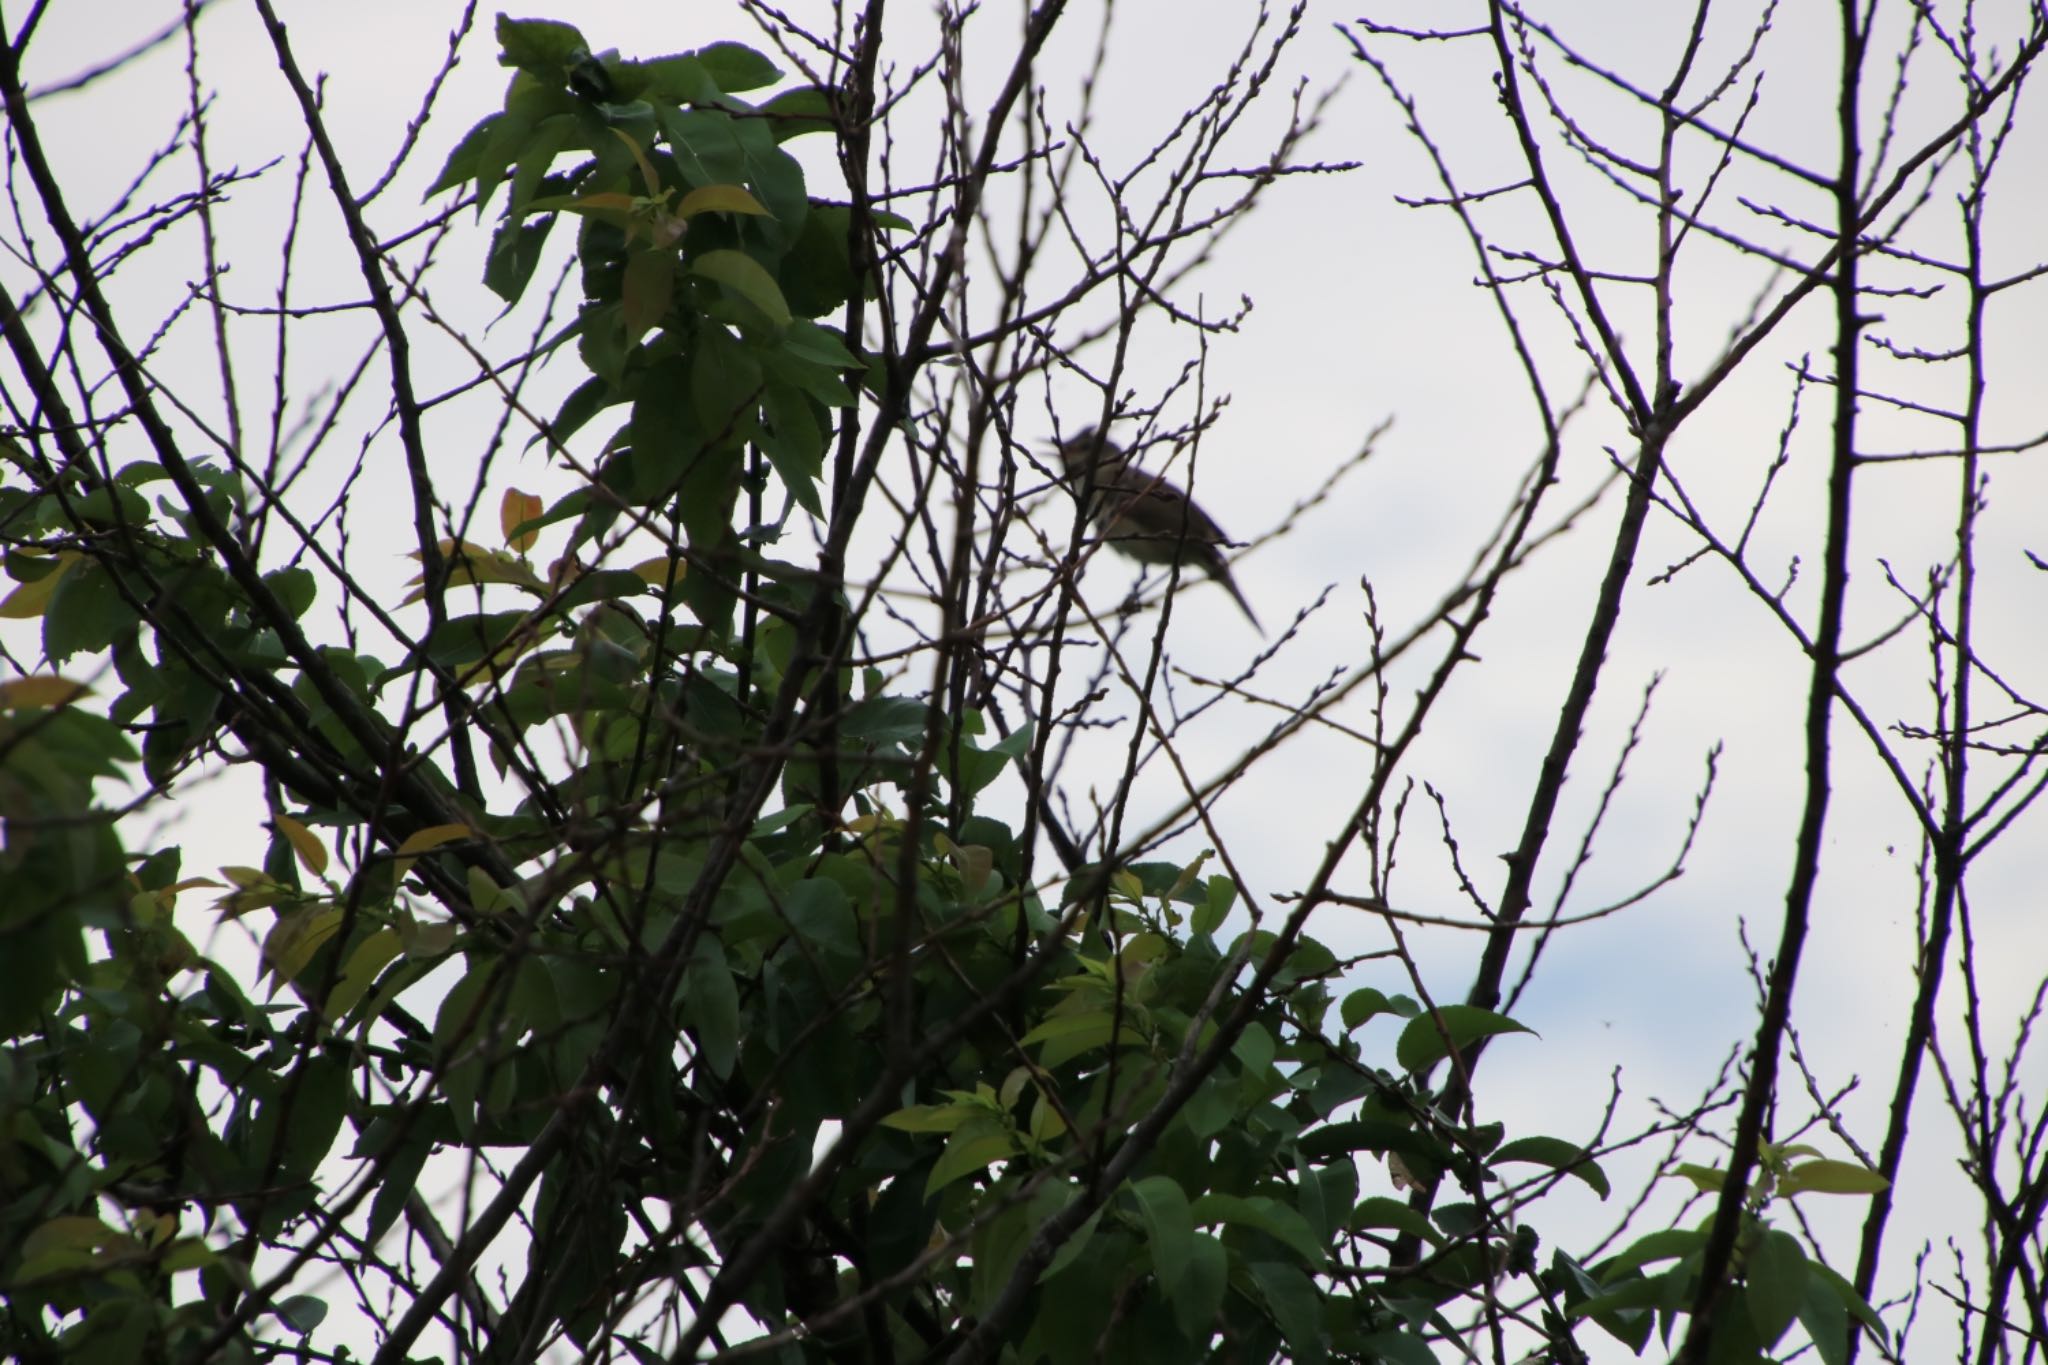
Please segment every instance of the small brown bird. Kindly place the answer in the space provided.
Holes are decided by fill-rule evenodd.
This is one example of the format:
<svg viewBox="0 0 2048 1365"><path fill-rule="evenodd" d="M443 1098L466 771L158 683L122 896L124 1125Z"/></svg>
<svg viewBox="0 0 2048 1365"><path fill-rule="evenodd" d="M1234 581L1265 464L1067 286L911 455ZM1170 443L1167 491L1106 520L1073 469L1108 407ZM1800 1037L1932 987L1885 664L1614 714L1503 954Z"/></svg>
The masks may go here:
<svg viewBox="0 0 2048 1365"><path fill-rule="evenodd" d="M1263 628L1231 575L1222 550L1231 544L1218 525L1177 485L1137 468L1118 445L1090 429L1071 437L1057 448L1065 476L1078 497L1085 497L1086 513L1107 544L1141 563L1199 568L1220 583L1263 636Z"/></svg>

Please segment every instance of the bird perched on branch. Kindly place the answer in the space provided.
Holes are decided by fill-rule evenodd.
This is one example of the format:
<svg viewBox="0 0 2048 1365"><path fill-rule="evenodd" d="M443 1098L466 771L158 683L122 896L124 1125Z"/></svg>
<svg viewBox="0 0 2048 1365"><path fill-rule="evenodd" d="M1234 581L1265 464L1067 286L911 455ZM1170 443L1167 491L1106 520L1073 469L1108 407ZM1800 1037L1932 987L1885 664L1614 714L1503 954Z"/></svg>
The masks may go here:
<svg viewBox="0 0 2048 1365"><path fill-rule="evenodd" d="M1083 498L1086 514L1107 544L1140 563L1198 568L1221 585L1262 635L1263 628L1231 575L1222 550L1232 544L1219 527L1178 485L1138 468L1118 445L1091 429L1075 435L1057 447L1065 476L1078 499Z"/></svg>

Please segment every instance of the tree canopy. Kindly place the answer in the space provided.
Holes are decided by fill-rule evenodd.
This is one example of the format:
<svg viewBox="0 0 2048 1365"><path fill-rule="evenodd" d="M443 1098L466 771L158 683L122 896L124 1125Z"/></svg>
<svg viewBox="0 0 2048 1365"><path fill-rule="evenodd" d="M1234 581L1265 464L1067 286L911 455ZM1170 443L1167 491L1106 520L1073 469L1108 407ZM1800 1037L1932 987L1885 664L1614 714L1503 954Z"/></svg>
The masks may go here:
<svg viewBox="0 0 2048 1365"><path fill-rule="evenodd" d="M1935 1060L1983 1199L1984 1244L1957 1276L1976 1359L2023 1358L2042 1329L2040 1116L2022 1079L2035 1004L2017 1010L2003 1074L1978 1010L1943 1053L1937 1010L1977 856L2038 818L2040 705L1986 653L1973 603L1987 433L1979 406L1939 413L1943 436L1895 457L1950 465L1952 550L1873 639L1849 602L1851 518L1885 459L1857 425L1883 381L1856 368L1891 268L1922 271L1969 296L1960 340L1914 343L1988 380L1992 303L2040 276L1916 246L1913 216L1939 186L1977 223L2048 24L2036 6L1998 54L1932 5L1879 23L1848 4L1838 163L1755 146L1740 102L1768 65L1769 6L1705 75L1706 3L1675 71L1640 85L1518 6L1480 4L1456 34L1247 14L1244 45L1155 143L1120 164L1088 103L1056 116L1045 77L1064 5L1019 9L991 81L950 8L926 62L894 69L879 2L818 28L751 4L766 38L639 56L558 19L463 20L388 170L343 154L319 77L270 0L254 0L268 55L300 115L298 157L256 169L209 161L201 3L112 69L184 47L190 104L167 149L108 202L83 205L51 99L23 77L40 9L0 54L17 224L1 307L7 679L0 681L0 1345L21 1361L525 1360L1567 1362L1660 1352L1691 1363L1904 1356L1919 1297L1879 1278L1923 1057ZM1413 619L1388 620L1371 580L1341 584L1354 653L1296 696L1267 691L1263 669L1331 599L1308 600L1233 679L1191 672L1181 642L1224 628L1217 590L1164 557L1114 609L1106 549L1047 442L1096 426L1199 497L1224 408L1203 347L1236 325L1202 302L1226 236L1269 198L1358 169L1309 158L1325 109L1275 80L1307 41L1338 43L1435 159L1434 209L1468 233L1542 433L1463 574ZM1552 939L1631 914L1679 881L1717 779L1714 749L1668 869L1592 911L1567 904L1651 710L1647 693L1574 853L1552 836L1612 643L1653 516L1795 641L1802 791L1773 946L1754 949L1755 1032L1695 1102L1637 1124L1584 1104L1511 1125L1478 1100L1504 1067L1606 1069L1536 1038L1515 1004ZM1827 854L1832 745L1868 744L1920 832L1917 996L1903 1003L1888 1132L1858 1133L1798 1051L1793 989ZM1596 521L1603 559L1556 623L1576 653L1531 771L1501 776L1527 807L1498 870L1474 862L1415 756L1425 724L1443 726L1530 563ZM1677 436L1798 309L1832 317L1831 370L1801 369L1748 522L1690 494ZM1384 51L1480 50L1542 242L1509 241L1452 174ZM1808 391L1831 404L1803 597L1748 549ZM1695 369L1673 361L1681 253L1711 248L1769 267L1773 284ZM1657 243L1644 274L1582 253L1571 184L1545 150L1624 181ZM289 183L274 296L240 288L215 218L257 184ZM1323 858L1271 885L1220 804L1233 791L1323 831ZM1833 216L1766 213L1797 245L1724 224L1717 180L1735 162L1813 190ZM1871 713L1853 666L1894 642L1925 663L1936 719L1918 728ZM1868 48L1939 49L1959 94L1925 137L1896 112L1908 84ZM1576 339L1577 399L1522 340L1517 287L1545 293ZM1558 84L1567 68L1627 97L1650 150L1603 141ZM458 55L496 41L503 107L455 111L441 88ZM1588 476L1566 467L1583 407L1603 403L1633 441ZM1307 470L1283 534L1341 490L1379 434ZM1431 800L1443 825L1434 901L1395 878ZM1260 784L1286 743L1328 746L1327 793ZM1264 717L1220 767L1193 762L1208 710ZM128 281L176 252L190 286L160 317ZM291 278L301 233L330 232L353 277ZM1409 935L1462 930L1469 982L1427 970ZM444 158L411 222L385 193L427 149ZM246 855L197 866L179 826L203 817ZM395 593L360 546L403 543L415 577ZM1162 332L1195 340L1156 390L1144 351ZM446 299L480 278L498 319L472 328ZM212 392L177 378L184 346L219 366ZM1582 1195L1602 1204L1603 1233L1550 1210ZM1858 1219L1846 1234L1807 1213L1830 1195ZM1613 1171L1657 1148L1635 1197Z"/></svg>

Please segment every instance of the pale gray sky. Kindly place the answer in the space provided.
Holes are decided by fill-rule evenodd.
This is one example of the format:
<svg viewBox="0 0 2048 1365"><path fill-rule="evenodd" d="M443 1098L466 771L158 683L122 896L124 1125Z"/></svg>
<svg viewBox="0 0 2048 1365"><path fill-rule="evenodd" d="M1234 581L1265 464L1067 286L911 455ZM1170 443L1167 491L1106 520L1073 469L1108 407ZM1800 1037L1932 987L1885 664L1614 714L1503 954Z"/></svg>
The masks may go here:
<svg viewBox="0 0 2048 1365"><path fill-rule="evenodd" d="M1241 143L1253 157L1299 79L1312 95L1343 84L1301 155L1360 168L1281 184L1199 278L1210 315L1255 302L1241 333L1211 343L1206 383L1231 406L1201 448L1200 498L1234 536L1261 536L1378 422L1393 421L1374 457L1287 538L1242 559L1236 576L1273 633L1330 584L1330 602L1258 679L1263 695L1293 700L1365 654L1359 579L1369 575L1392 634L1443 597L1537 453L1541 431L1465 239L1446 212L1396 203L1441 192L1397 108L1332 27L1361 6L1315 5ZM1544 908L1651 675L1665 678L1623 791L1569 909L1588 910L1662 872L1678 842L1711 744L1725 742L1718 790L1682 880L1624 914L1561 936L1518 1015L1543 1035L1503 1042L1482 1073L1481 1110L1519 1132L1585 1137L1619 1066L1623 1131L1648 1119L1653 1095L1682 1108L1754 1026L1737 922L1766 954L1775 943L1800 799L1804 662L1780 626L1717 563L1699 563L1662 587L1643 580L1694 548L1686 533L1657 513L1538 890ZM1616 498L1514 580L1407 768L1445 794L1468 871L1492 897L1559 708L1608 549ZM1829 1088L1863 1077L1843 1111L1857 1140L1877 1144L1912 976L1915 834L1867 742L1840 722L1828 859L1798 1002L1805 1048ZM302 62L325 72L329 121L360 190L382 171L442 54L459 6L419 0L283 5ZM270 303L299 136L295 111L252 9L222 0L201 21L215 164L283 163L221 210L233 298ZM1149 146L1245 39L1249 5L1131 0L1116 7L1112 60L1098 96L1096 147L1114 167ZM1267 909L1306 879L1358 795L1368 758L1357 745L1313 731L1271 756L1217 806L1219 827ZM1816 295L1693 420L1673 449L1684 487L1732 535L1777 451L1795 361L1828 367L1828 301ZM185 101L182 47L175 43L115 79L44 103L45 126L81 211L96 212L168 135ZM1880 562L1914 588L1948 551L1958 494L1953 466L1933 461L1867 470L1852 558L1851 638L1873 636L1906 612ZM1981 538L1983 638L2004 675L2038 695L2048 653L2038 626L2042 588L2019 551L2048 552L2042 461L2024 454L1994 464ZM1477 45L1374 39L1469 191L1524 174ZM1785 5L1764 45L1764 89L1746 137L1824 167L1833 143L1831 6ZM1984 938L2004 946L1981 963L1987 1015L2009 1020L2048 961L2038 910L2045 856L2036 816L1977 868L1973 895ZM1751 544L1776 579L1803 562L1790 604L1812 622L1830 394L1812 388L1779 486ZM1690 384L1772 280L1758 263L1695 240L1679 276L1678 374ZM582 3L555 7L597 46L645 56L758 33L732 4ZM1678 7L1577 0L1542 9L1593 60L1660 86L1687 18ZM502 95L486 10L406 176L372 208L380 233L406 228L449 146ZM1993 315L1992 436L2014 440L2048 427L2037 376L2048 367L2038 286L2008 294ZM54 82L121 49L177 12L171 4L58 2L30 54L33 79ZM1648 268L1651 220L1555 144L1549 152L1589 258L1617 274ZM1987 233L2003 271L2039 260L2045 125L2037 100L2023 108ZM382 433L348 511L356 566L401 594L411 533L396 492L396 442ZM1929 1109L1894 1227L1892 1265L1902 1273L1919 1239L1953 1233L1960 1183L1946 1121ZM1206 678L1235 672L1259 643L1213 587L1188 587L1171 645L1175 663ZM1879 726L1927 721L1925 632L1913 633L1853 668ZM1445 869L1429 803L1418 788L1409 804L1398 903L1429 915L1468 913ZM1810 255L1809 239L1738 209L1735 192L1823 221L1820 194L1738 161L1717 198L1718 222ZM186 867L259 860L258 808L197 794ZM299 305L359 297L315 171L305 229L318 243L291 282ZM358 353L369 323L346 314L303 330L293 349L293 413ZM1623 426L1599 398L1568 433L1558 508L1630 450ZM1544 65L1612 146L1640 159L1655 155L1653 125L1544 53ZM480 237L464 232L443 246L434 304L476 334L494 311L476 279ZM169 250L131 266L114 281L122 305L152 319L171 310L193 279L192 257ZM1184 742L1191 771L1212 774L1273 723L1272 711L1220 706ZM1569 398L1585 367L1556 311L1527 284L1515 296L1554 393ZM1934 350L1956 344L1956 291L1884 302L1877 332ZM442 408L428 424L439 473L462 488L491 417L488 403ZM1479 936L1420 930L1410 938L1438 996L1463 994ZM1902 146L1947 120L1956 94L1938 59L1926 53L1903 110ZM1093 7L1079 4L1042 68L1056 120L1067 117ZM156 364L168 387L218 393L196 315ZM1150 322L1129 382L1145 393L1194 356L1192 337ZM1007 61L1014 6L992 6L968 27L969 70L982 77ZM510 484L556 495L570 484L531 453L493 472L479 527L494 536L497 493ZM1531 1217L1554 1246L1615 1215L1573 1189ZM1941 407L1960 403L1960 374L1887 364L1871 380ZM1362 913L1333 910L1310 929L1342 954L1384 948L1385 928ZM904 70L930 52L930 9L891 7L890 52ZM1864 448L1891 451L1947 437L1871 404ZM1912 236L1920 251L1954 252L1954 184L1943 183ZM434 393L468 373L459 352L420 329L421 391ZM1501 239L1540 245L1526 193L1481 207ZM1701 66L1724 62L1750 38L1752 8L1723 7ZM1460 26L1473 6L1371 6L1377 19ZM1639 297L1614 290L1620 328L1646 357L1651 323ZM898 167L927 166L931 119L898 124ZM249 322L245 384L263 402L267 322ZM1127 570L1099 558L1087 578L1090 601L1113 608ZM1393 675L1389 705L1403 713L1434 649ZM1138 819L1177 799L1163 767L1133 803ZM295 497L324 507L340 470L307 471ZM515 351L530 326L530 309L488 335L493 354ZM1112 774L1122 743L1105 741L1074 772ZM1679 177L1691 192L1715 169L1694 142ZM1861 1219L1860 1200L1807 1210L1825 1227ZM539 391L564 392L579 376L559 363ZM1896 738L1916 778L1932 751ZM801 150L813 175L828 176L815 139ZM1027 435L1051 434L1042 412L1027 412ZM1382 962L1359 980L1398 987ZM1827 1244L1847 1271L1853 1237ZM1365 724L1364 691L1342 716Z"/></svg>

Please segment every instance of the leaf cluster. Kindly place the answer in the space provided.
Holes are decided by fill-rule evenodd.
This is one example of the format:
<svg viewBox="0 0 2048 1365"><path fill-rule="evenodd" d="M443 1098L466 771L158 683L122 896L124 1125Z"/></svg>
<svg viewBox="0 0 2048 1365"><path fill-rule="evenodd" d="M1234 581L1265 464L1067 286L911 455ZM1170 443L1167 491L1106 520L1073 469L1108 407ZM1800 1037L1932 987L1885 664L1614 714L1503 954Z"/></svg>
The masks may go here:
<svg viewBox="0 0 2048 1365"><path fill-rule="evenodd" d="M9 834L0 884L0 1277L9 1298L0 1341L20 1359L260 1359L267 1329L315 1332L328 1306L289 1289L280 1261L368 1257L397 1228L459 1271L517 1211L527 1264L503 1304L460 1290L483 1360L515 1360L548 1341L656 1357L647 1303L701 1295L675 1333L693 1350L741 1306L781 1360L936 1359L980 1332L1005 1361L1431 1361L1452 1303L1496 1304L1504 1281L1527 1278L1563 1351L1584 1318L1638 1349L1685 1304L1697 1232L1662 1234L1589 1268L1560 1252L1541 1273L1521 1207L1531 1187L1573 1177L1605 1198L1608 1180L1585 1143L1480 1124L1444 1097L1468 1047L1522 1026L1489 1010L1335 986L1348 965L1314 938L1224 930L1241 888L1195 866L1138 863L1043 879L1002 781L1030 776L1036 735L847 659L854 607L832 574L773 556L791 516L825 517L828 448L884 390L883 369L834 313L878 290L874 264L900 219L811 196L790 138L842 135L836 94L804 86L752 103L782 73L737 43L639 62L595 51L566 23L499 19L507 97L457 145L433 187L498 214L482 278L510 307L526 293L556 227L573 224L582 304L548 344L588 371L538 439L583 481L558 501L508 495L495 548L450 535L419 551L430 624L394 659L308 640L300 624L327 584L305 562L264 570L234 530L253 510L235 475L158 455L103 477L23 451L1 507L15 588L0 613L40 623L49 674L7 685L0 744ZM100 785L131 774L160 789L227 747L261 765L270 809L261 855L214 878L185 877L177 848L131 850ZM1761 1359L1796 1317L1831 1362L1862 1301L1759 1219L1725 1359ZM504 1155L509 1168L472 1224L441 1232L417 1191L432 1169ZM182 925L201 890L223 921L266 915L259 983L197 952ZM481 738L506 797L408 738L429 705ZM395 1269L398 1354L458 1290ZM122 689L100 714L56 670L104 655ZM1444 1182L1457 1196L1423 1206L1364 1187L1382 1169L1399 1190ZM605 568L630 536L668 531L660 557ZM608 419L595 460L578 465L571 438ZM550 566L528 556L558 526L567 540ZM1248 967L1279 954L1280 967L1254 996Z"/></svg>

